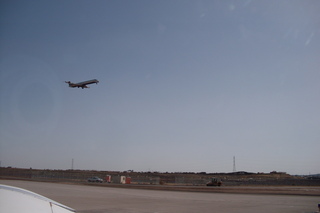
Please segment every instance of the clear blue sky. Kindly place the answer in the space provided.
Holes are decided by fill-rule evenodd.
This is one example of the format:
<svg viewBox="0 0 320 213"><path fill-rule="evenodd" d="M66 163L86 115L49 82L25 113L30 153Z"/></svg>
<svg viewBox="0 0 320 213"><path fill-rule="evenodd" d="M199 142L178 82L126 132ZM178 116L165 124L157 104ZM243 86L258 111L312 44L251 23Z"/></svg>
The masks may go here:
<svg viewBox="0 0 320 213"><path fill-rule="evenodd" d="M0 156L1 166L47 169L69 169L74 158L74 169L155 171L166 172L233 172L233 156L236 156L236 169L240 171L261 172L282 171L291 174L320 173L320 2L316 0L218 1L139 0L93 1L6 1L0 2L0 69L1 73L0 80ZM101 82L88 89L69 88L63 81L77 82L97 78Z"/></svg>

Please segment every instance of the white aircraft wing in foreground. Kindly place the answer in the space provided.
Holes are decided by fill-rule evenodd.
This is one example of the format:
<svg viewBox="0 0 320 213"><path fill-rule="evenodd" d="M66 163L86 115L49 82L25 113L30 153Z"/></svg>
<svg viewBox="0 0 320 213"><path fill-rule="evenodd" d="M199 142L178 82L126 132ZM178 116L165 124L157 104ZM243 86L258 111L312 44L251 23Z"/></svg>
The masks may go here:
<svg viewBox="0 0 320 213"><path fill-rule="evenodd" d="M92 79L92 80L85 81L77 83L73 83L69 81L66 81L64 82L69 84L69 87L75 88L76 87L80 88L81 87L82 89L86 88L90 88L86 85L91 84L95 83L97 84L100 82L96 79Z"/></svg>
<svg viewBox="0 0 320 213"><path fill-rule="evenodd" d="M4 185L0 185L0 212L7 213L68 213L75 212L75 210L57 202L45 197L30 191L23 189L15 187Z"/></svg>

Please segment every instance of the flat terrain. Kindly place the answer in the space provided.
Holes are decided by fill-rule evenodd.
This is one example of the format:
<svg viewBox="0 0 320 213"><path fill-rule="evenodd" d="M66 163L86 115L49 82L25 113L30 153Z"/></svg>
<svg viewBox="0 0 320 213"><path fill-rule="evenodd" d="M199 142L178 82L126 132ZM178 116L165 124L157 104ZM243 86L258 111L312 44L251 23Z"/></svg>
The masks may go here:
<svg viewBox="0 0 320 213"><path fill-rule="evenodd" d="M248 194L228 193L178 191L150 190L131 188L105 187L93 185L65 184L28 181L8 180L0 180L0 184L10 185L23 188L40 194L77 210L77 212L107 213L111 212L116 213L120 213L124 212L129 213L137 212L141 213L162 212L182 212L186 213L203 212L209 212L230 213L235 212L254 213L258 212L263 213L277 212L282 213L306 213L317 212L317 205L320 201L320 197L313 193L313 196L299 195L277 195L276 191L272 194ZM320 191L319 187L305 187L305 191L311 190ZM238 190L243 191L249 190L255 187L238 187ZM298 189L294 187L284 187L291 192L291 188ZM279 187L271 187L277 189ZM299 187L300 191L303 187ZM220 190L225 188L221 187Z"/></svg>
<svg viewBox="0 0 320 213"><path fill-rule="evenodd" d="M196 192L221 193L244 194L248 194L281 195L292 195L315 196L320 196L320 186L224 186L218 187L196 186L180 186L174 185L170 186L166 185L143 185L131 184L127 185L119 184L113 184L103 183L105 184L97 183L84 183L84 184L93 186L110 187L122 188L137 189L159 190L170 191Z"/></svg>

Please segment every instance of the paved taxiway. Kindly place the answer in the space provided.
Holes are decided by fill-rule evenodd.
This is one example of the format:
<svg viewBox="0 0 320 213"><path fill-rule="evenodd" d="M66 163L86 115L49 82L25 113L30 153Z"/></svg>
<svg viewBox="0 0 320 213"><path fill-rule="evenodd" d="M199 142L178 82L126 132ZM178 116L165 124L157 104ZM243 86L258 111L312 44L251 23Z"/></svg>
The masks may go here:
<svg viewBox="0 0 320 213"><path fill-rule="evenodd" d="M213 193L189 192L163 191L105 187L82 185L36 182L26 181L0 180L0 184L10 185L26 189L42 195L75 209L81 213L91 212L92 213L131 213L135 212L144 213L160 213L178 212L189 213L200 212L204 213L208 212L230 213L234 212L253 213L259 212L260 213L306 213L317 212L317 205L320 201L320 196L303 196L281 195L253 195L235 194Z"/></svg>

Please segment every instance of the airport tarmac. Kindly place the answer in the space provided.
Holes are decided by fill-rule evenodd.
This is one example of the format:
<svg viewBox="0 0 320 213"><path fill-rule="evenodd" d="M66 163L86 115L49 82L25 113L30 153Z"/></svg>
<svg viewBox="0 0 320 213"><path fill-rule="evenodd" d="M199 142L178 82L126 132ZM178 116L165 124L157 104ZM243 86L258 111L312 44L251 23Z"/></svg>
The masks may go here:
<svg viewBox="0 0 320 213"><path fill-rule="evenodd" d="M189 213L202 212L237 213L241 212L246 213L311 213L318 212L318 203L320 203L320 196L283 195L245 194L194 192L164 191L158 190L149 190L122 188L94 186L88 185L67 184L55 183L26 181L12 180L0 180L0 184L10 185L26 189L42 195L75 209L80 213L161 213L178 212Z"/></svg>

